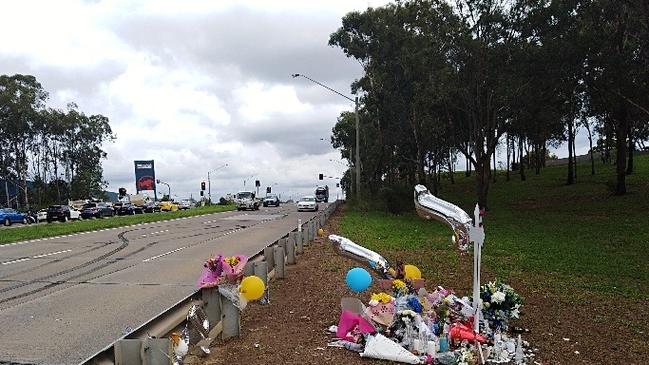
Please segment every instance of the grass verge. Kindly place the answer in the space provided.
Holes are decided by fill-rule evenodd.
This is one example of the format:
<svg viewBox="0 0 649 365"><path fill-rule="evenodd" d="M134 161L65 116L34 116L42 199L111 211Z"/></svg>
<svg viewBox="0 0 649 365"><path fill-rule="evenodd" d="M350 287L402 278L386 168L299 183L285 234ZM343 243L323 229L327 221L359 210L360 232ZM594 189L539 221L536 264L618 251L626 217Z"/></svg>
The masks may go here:
<svg viewBox="0 0 649 365"><path fill-rule="evenodd" d="M184 217L188 217L233 210L235 205L214 205L173 212L150 213L131 216L118 216L111 218L76 221L72 221L64 223L56 222L48 224L47 223L11 229L0 229L0 244L9 243L19 241L43 238L101 229L125 226L141 223L146 223Z"/></svg>

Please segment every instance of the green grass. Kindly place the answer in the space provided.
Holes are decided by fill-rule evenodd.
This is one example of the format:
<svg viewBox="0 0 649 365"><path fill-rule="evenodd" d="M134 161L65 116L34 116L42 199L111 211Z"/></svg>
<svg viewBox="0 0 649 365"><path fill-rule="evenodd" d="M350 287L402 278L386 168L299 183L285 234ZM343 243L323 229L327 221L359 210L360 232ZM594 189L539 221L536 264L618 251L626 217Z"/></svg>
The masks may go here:
<svg viewBox="0 0 649 365"><path fill-rule="evenodd" d="M567 166L547 167L539 176L528 170L528 180L523 182L517 174L507 183L503 174L490 189L488 199L490 208L485 219L487 237L483 254L484 266L500 278L524 280L560 292L576 288L582 293L618 294L635 298L649 298L649 154L636 157L634 174L627 177L628 194L624 196L612 196L610 189L614 184L614 166L597 164L597 175L590 175L590 164L578 165L577 184L569 186L565 185ZM379 212L361 212L350 210L341 222L341 230L352 239L380 252L414 253L414 259L433 271L437 265L455 265L451 258L457 256L449 242L450 230L441 224L425 222L412 213L396 216ZM472 212L475 204L475 177L458 176L455 186L444 180L440 197L459 205L468 212ZM444 264L443 259L452 260Z"/></svg>
<svg viewBox="0 0 649 365"><path fill-rule="evenodd" d="M182 217L187 217L232 210L234 209L234 205L214 205L173 212L167 212L153 213L129 216L117 216L113 218L85 220L81 221L73 221L62 223L41 224L10 229L0 229L0 244L26 240L36 239L81 232L117 227L126 226L141 223L147 223Z"/></svg>

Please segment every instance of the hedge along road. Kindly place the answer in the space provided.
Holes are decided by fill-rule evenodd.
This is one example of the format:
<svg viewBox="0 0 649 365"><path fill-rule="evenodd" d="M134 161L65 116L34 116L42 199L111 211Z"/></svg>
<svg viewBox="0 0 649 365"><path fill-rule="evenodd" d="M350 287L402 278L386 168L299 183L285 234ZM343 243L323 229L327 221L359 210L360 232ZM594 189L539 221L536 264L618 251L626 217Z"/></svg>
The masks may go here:
<svg viewBox="0 0 649 365"><path fill-rule="evenodd" d="M264 208L255 212L228 212L112 229L34 242L27 241L0 246L0 326L8 330L0 348L0 361L39 364L68 364L79 363L108 345L127 332L157 315L194 291L204 261L214 253L252 255L296 228L298 219L306 221L316 213L297 212L294 205L277 208Z"/></svg>
<svg viewBox="0 0 649 365"><path fill-rule="evenodd" d="M0 245L17 241L39 239L82 232L87 232L102 229L112 228L144 223L160 221L171 219L201 215L233 210L234 205L213 205L204 207L195 208L173 212L148 213L129 216L117 216L109 218L97 219L92 219L77 221L45 223L41 223L34 225L16 225L14 229L0 228Z"/></svg>

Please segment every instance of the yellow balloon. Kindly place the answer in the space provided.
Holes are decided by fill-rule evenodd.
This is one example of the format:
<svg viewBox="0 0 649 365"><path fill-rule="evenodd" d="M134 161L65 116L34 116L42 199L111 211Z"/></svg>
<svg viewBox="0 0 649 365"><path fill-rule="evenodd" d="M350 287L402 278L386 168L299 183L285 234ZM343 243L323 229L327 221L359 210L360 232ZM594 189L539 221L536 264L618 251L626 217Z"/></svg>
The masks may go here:
<svg viewBox="0 0 649 365"><path fill-rule="evenodd" d="M321 228L319 228L317 232L318 234L318 236L323 237L325 233L323 229Z"/></svg>
<svg viewBox="0 0 649 365"><path fill-rule="evenodd" d="M421 279L422 274L421 273L420 269L413 265L409 265L408 264L404 265L404 275L406 279Z"/></svg>
<svg viewBox="0 0 649 365"><path fill-rule="evenodd" d="M260 299L263 295L265 290L265 286L263 281L259 277L255 276L248 276L243 279L240 284L239 291L247 301L252 301Z"/></svg>

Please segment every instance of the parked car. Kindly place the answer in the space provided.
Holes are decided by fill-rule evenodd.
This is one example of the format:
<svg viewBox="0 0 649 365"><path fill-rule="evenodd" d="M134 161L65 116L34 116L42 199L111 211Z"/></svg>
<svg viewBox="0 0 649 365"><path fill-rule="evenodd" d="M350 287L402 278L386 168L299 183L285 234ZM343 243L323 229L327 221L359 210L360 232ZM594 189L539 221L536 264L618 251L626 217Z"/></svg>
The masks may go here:
<svg viewBox="0 0 649 365"><path fill-rule="evenodd" d="M117 212L118 215L128 215L143 214L144 212L143 208L129 203L122 203Z"/></svg>
<svg viewBox="0 0 649 365"><path fill-rule="evenodd" d="M279 207L280 205L280 201L277 195L273 194L270 194L266 196L263 201L263 206L265 207L272 206Z"/></svg>
<svg viewBox="0 0 649 365"><path fill-rule="evenodd" d="M46 221L47 219L47 209L42 209L37 212L37 218L39 222L42 221Z"/></svg>
<svg viewBox="0 0 649 365"><path fill-rule="evenodd" d="M93 218L97 218L110 217L114 216L114 211L112 207L102 202L93 202L85 204L81 213L82 218L86 219Z"/></svg>
<svg viewBox="0 0 649 365"><path fill-rule="evenodd" d="M151 201L147 202L142 206L142 208L145 213L149 213L160 212L160 207L158 203Z"/></svg>
<svg viewBox="0 0 649 365"><path fill-rule="evenodd" d="M176 211L180 208L178 206L175 202L169 201L163 201L161 202L160 203L160 210L163 211Z"/></svg>
<svg viewBox="0 0 649 365"><path fill-rule="evenodd" d="M79 220L81 219L81 213L77 210L67 205L52 205L48 207L46 221L50 223L55 220L58 220L62 222L65 222L72 219Z"/></svg>
<svg viewBox="0 0 649 365"><path fill-rule="evenodd" d="M302 198L301 198L299 202L297 204L297 210L300 211L317 211L319 207L315 197L313 196L306 196Z"/></svg>
<svg viewBox="0 0 649 365"><path fill-rule="evenodd" d="M192 206L192 204L190 200L181 200L178 204L179 209L182 210L190 209Z"/></svg>
<svg viewBox="0 0 649 365"><path fill-rule="evenodd" d="M5 226L9 226L14 223L19 223L28 224L28 221L26 215L15 210L16 209L7 208L3 209L0 209L0 220Z"/></svg>
<svg viewBox="0 0 649 365"><path fill-rule="evenodd" d="M255 197L255 193L248 191L242 191L236 194L235 203L237 207L237 210L245 210L249 209L254 210L259 210L259 206L260 206L259 202Z"/></svg>

